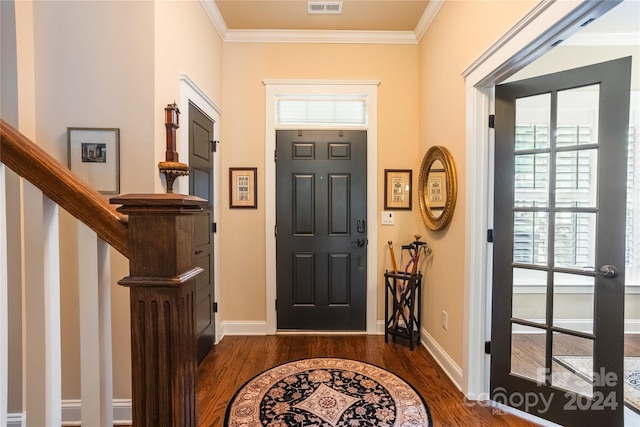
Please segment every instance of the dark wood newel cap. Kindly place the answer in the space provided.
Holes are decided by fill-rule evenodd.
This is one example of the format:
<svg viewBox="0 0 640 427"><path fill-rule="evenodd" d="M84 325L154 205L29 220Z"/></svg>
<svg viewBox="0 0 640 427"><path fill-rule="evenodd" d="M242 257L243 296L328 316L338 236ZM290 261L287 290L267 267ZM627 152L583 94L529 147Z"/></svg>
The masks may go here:
<svg viewBox="0 0 640 427"><path fill-rule="evenodd" d="M202 212L202 207L208 204L206 200L195 196L171 193L166 193L162 194L130 194L114 197L109 200L111 204L122 205L115 210L121 213L130 215L143 214L168 214L172 213L181 214L196 214Z"/></svg>

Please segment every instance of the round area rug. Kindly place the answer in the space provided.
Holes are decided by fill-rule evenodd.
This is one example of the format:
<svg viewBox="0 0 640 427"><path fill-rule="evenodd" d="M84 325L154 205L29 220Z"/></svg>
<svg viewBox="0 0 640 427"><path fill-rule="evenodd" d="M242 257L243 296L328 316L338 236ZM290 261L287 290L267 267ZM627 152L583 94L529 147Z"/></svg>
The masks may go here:
<svg viewBox="0 0 640 427"><path fill-rule="evenodd" d="M315 358L290 362L270 369L256 376L238 390L227 407L225 418L225 427L278 427L301 426L336 427L374 427L411 426L430 427L432 423L429 410L422 398L409 384L391 372L373 365L353 360L333 358Z"/></svg>

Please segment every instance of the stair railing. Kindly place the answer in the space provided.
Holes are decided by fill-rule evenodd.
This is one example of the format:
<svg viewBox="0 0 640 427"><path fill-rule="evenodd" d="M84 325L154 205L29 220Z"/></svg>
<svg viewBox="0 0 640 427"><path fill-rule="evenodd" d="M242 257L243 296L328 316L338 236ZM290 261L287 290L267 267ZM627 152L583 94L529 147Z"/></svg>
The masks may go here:
<svg viewBox="0 0 640 427"><path fill-rule="evenodd" d="M58 205L78 219L81 344L82 425L113 425L112 403L109 252L107 243L130 260L130 275L117 283L130 288L132 363L132 421L135 426L195 426L197 422L195 390L196 378L196 356L194 316L195 276L203 270L194 266L194 215L202 211L203 199L177 194L124 195L111 199L111 203L24 135L0 118L0 164L1 175L5 165L26 181L22 186L23 234L19 242L26 261L35 261L36 266L24 269L25 325L24 329L26 406L29 425L61 425L61 383L60 302ZM11 209L4 186L0 186L0 208ZM0 397L6 394L6 379L0 379ZM7 258L0 247L0 267L7 264ZM7 283L7 287L21 284Z"/></svg>

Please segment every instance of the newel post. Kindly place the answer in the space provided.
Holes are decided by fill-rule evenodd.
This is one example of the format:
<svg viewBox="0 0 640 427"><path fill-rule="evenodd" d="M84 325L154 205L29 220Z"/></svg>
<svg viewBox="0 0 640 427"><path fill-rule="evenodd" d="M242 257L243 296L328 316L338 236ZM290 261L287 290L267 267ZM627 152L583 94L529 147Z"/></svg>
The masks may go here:
<svg viewBox="0 0 640 427"><path fill-rule="evenodd" d="M205 200L191 196L169 193L145 195L126 195L112 198L110 203L122 205L116 210L128 216L130 275L120 280L119 284L130 288L133 426L197 426L196 391L197 360L194 318L195 278L203 269L195 266L194 255L194 214L201 212Z"/></svg>

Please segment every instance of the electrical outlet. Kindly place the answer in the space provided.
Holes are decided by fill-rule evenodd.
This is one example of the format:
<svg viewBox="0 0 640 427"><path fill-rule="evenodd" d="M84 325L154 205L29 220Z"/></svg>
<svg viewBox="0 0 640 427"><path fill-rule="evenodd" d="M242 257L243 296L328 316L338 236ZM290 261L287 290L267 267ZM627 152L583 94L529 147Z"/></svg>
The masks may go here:
<svg viewBox="0 0 640 427"><path fill-rule="evenodd" d="M447 330L448 326L448 313L443 310L441 314L441 325L444 330Z"/></svg>

